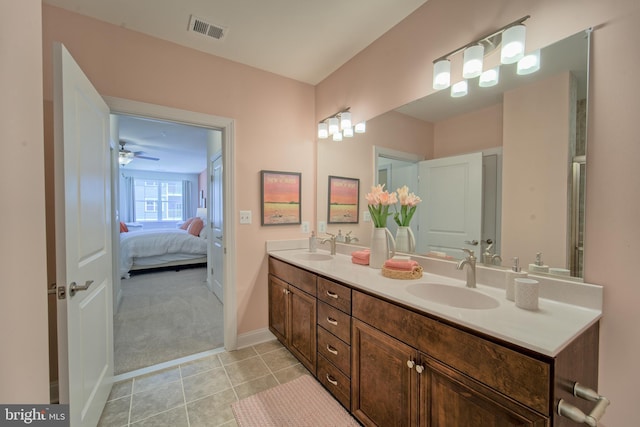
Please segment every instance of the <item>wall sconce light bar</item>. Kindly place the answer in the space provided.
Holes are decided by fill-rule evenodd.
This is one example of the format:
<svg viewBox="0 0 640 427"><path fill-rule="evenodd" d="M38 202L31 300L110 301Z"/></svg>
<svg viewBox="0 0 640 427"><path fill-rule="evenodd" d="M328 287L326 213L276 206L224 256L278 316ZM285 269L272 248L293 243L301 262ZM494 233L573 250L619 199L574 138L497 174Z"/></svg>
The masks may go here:
<svg viewBox="0 0 640 427"><path fill-rule="evenodd" d="M496 47L502 40L501 63L513 63L523 58L524 48L525 27L522 23L531 17L527 15L508 24L497 30L483 36L440 57L433 61L434 66L433 75L433 88L436 90L444 89L450 86L451 78L450 69L451 71L450 57L460 52L464 52L463 74L463 78L467 79L477 77L482 74L483 60L485 52L485 46ZM505 45L509 46L505 53ZM507 60L512 62L505 62Z"/></svg>
<svg viewBox="0 0 640 427"><path fill-rule="evenodd" d="M364 121L357 124L353 125L351 117L350 106L332 115L325 118L318 123L318 139L327 139L330 135L334 141L341 141L343 137L348 138L353 137L354 133L364 133L366 128Z"/></svg>

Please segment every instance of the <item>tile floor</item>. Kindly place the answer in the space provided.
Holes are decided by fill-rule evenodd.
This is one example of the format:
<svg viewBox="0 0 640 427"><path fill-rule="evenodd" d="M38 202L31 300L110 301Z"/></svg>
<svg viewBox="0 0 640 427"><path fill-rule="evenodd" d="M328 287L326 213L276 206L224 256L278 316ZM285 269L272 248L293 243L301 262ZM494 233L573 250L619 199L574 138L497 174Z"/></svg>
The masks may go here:
<svg viewBox="0 0 640 427"><path fill-rule="evenodd" d="M173 367L120 382L114 385L110 396L99 423L99 427L148 426L196 427L207 426L237 426L231 408L231 403L309 373L278 341L271 341L233 352L224 352Z"/></svg>

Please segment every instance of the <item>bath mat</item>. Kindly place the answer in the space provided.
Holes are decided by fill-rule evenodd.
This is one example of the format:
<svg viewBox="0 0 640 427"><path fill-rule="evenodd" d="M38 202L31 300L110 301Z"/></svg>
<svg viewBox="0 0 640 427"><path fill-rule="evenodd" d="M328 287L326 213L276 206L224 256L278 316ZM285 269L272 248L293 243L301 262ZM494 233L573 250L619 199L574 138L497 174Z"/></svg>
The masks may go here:
<svg viewBox="0 0 640 427"><path fill-rule="evenodd" d="M336 426L343 427L360 425L323 387L322 385L309 375L304 375L296 379L251 396L232 404L232 409L239 427L296 426L321 427Z"/></svg>

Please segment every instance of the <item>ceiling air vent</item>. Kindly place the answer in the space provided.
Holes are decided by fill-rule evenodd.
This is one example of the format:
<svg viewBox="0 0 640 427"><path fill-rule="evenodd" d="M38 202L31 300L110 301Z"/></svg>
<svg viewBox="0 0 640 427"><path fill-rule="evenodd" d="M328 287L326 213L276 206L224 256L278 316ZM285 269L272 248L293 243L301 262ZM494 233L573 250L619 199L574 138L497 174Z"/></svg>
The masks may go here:
<svg viewBox="0 0 640 427"><path fill-rule="evenodd" d="M209 23L207 20L191 15L189 26L189 31L194 32L218 40L224 39L228 29L222 26Z"/></svg>

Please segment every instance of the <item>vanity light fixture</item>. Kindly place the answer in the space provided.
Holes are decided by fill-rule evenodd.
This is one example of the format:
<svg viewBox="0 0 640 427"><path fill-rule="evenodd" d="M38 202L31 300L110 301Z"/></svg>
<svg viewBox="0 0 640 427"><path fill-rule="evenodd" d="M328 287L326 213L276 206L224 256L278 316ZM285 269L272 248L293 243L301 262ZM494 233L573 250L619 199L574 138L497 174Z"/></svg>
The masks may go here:
<svg viewBox="0 0 640 427"><path fill-rule="evenodd" d="M440 90L448 88L451 84L451 57L463 51L463 79L470 79L483 75L483 57L501 45L501 64L515 63L524 57L524 52L526 28L522 23L531 17L527 15L489 34L485 35L434 60L433 79L433 89ZM480 79L481 87L487 87L497 84L497 71L494 78L488 78L495 75L491 72ZM452 90L452 96L463 96L460 90ZM458 83L461 90L462 85Z"/></svg>
<svg viewBox="0 0 640 427"><path fill-rule="evenodd" d="M506 64L514 63L523 58L525 49L526 27L521 24L511 26L505 30L502 36L501 63Z"/></svg>
<svg viewBox="0 0 640 427"><path fill-rule="evenodd" d="M478 45L471 46L465 49L463 55L464 60L463 65L463 78L468 79L477 77L481 75L483 66L484 49L483 45L478 44Z"/></svg>
<svg viewBox="0 0 640 427"><path fill-rule="evenodd" d="M364 133L366 128L365 126L365 122L361 122L353 126L350 106L322 120L318 124L318 139L327 139L330 135L334 141L342 141L343 137L348 138L353 137L354 133Z"/></svg>
<svg viewBox="0 0 640 427"><path fill-rule="evenodd" d="M534 73L540 69L540 50L538 49L519 60L517 64L517 75L526 75Z"/></svg>
<svg viewBox="0 0 640 427"><path fill-rule="evenodd" d="M479 87L491 87L496 85L499 81L499 66L485 71L480 75L479 82Z"/></svg>
<svg viewBox="0 0 640 427"><path fill-rule="evenodd" d="M468 85L467 80L463 80L456 83L451 86L451 97L455 97L454 98L466 96L468 93Z"/></svg>

